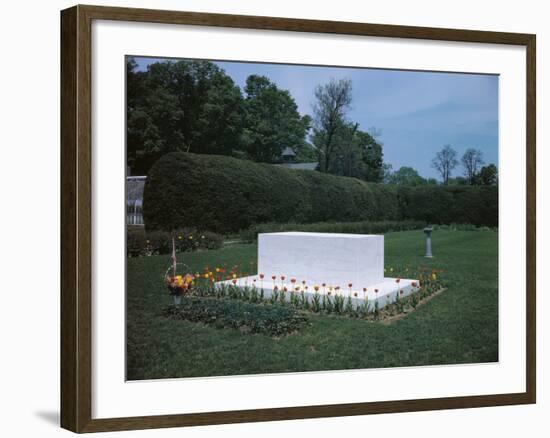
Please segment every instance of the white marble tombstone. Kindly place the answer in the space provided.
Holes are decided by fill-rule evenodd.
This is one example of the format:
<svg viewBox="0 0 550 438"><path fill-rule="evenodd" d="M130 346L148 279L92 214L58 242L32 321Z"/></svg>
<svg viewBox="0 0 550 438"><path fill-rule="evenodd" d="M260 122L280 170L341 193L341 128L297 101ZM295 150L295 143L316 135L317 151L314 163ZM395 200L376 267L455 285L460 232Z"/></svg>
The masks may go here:
<svg viewBox="0 0 550 438"><path fill-rule="evenodd" d="M258 272L270 277L274 275L279 276L284 275L288 278L295 278L300 281L304 280L309 284L320 284L324 283L344 288L350 283L359 287L365 287L384 281L384 236L378 235L293 232L282 232L280 233L263 233L258 235Z"/></svg>

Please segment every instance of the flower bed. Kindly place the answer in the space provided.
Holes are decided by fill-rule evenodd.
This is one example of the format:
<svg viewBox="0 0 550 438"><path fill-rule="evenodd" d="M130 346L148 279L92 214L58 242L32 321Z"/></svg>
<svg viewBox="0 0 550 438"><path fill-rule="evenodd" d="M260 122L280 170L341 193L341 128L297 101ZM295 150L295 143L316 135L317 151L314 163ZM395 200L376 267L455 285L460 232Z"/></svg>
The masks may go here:
<svg viewBox="0 0 550 438"><path fill-rule="evenodd" d="M271 280L281 284L270 293L264 293L264 284L265 274L259 274L257 279L243 286L239 284L237 279L248 274L235 265L230 268L225 267L207 268L193 274L185 293L197 297L206 297L221 300L229 299L253 303L269 304L275 307L282 307L322 314L333 314L369 320L382 320L409 313L429 298L445 288L445 282L442 277L443 271L438 269L429 269L421 267L413 269L407 267L400 269L388 268L384 270L397 278L395 280L398 285L402 276L411 276L419 279L419 283L413 282L414 292L407 296L398 292L394 299L382 308L378 307L378 300L369 300L367 288L357 288L350 283L341 287L337 285L309 285L305 282L295 278L287 278L283 275L279 277L272 276ZM224 279L226 283L218 283ZM377 293L376 289L371 292Z"/></svg>
<svg viewBox="0 0 550 438"><path fill-rule="evenodd" d="M305 326L307 322L306 316L292 308L248 303L225 299L218 299L210 297L191 297L185 296L179 306L171 306L164 309L163 315L168 318L204 323L220 329L225 328L238 329L243 332L278 337L290 334Z"/></svg>
<svg viewBox="0 0 550 438"><path fill-rule="evenodd" d="M187 228L176 230L172 232L158 231L145 231L143 227L129 226L127 229L127 256L132 257L149 256L161 254L169 254L172 250L172 238L174 238L177 253L191 251L217 249L221 247L223 243L223 238L221 235L207 231L201 232L195 229Z"/></svg>

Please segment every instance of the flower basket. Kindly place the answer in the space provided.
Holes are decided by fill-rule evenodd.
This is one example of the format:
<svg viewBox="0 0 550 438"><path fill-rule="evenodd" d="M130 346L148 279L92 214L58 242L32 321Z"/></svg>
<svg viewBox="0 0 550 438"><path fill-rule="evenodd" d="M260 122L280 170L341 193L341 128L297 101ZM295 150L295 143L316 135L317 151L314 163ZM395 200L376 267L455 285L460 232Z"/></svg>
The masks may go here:
<svg viewBox="0 0 550 438"><path fill-rule="evenodd" d="M190 273L174 275L169 274L171 270L175 270L173 265L166 270L164 277L164 282L167 288L169 295L173 297L174 303L177 307L181 303L182 297L191 293L194 282L194 276ZM187 265L180 265L183 267L188 269Z"/></svg>

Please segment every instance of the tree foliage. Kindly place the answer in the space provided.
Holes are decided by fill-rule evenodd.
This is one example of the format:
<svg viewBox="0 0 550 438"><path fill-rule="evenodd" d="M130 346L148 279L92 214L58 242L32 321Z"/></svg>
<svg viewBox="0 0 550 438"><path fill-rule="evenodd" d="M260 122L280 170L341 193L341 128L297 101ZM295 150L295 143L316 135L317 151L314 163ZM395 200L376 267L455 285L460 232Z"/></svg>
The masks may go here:
<svg viewBox="0 0 550 438"><path fill-rule="evenodd" d="M127 106L127 148L128 162L134 172L145 173L156 159L166 153L177 151L191 151L209 154L231 154L234 149L239 147L242 131L242 107L243 101L240 90L229 76L219 67L209 61L167 61L150 64L146 72L137 72L133 58L127 58L128 97Z"/></svg>
<svg viewBox="0 0 550 438"><path fill-rule="evenodd" d="M474 183L478 185L492 186L497 184L498 180L498 172L497 168L495 164L489 164L488 166L483 166L480 170L476 175L474 179Z"/></svg>
<svg viewBox="0 0 550 438"><path fill-rule="evenodd" d="M311 121L310 117L306 115L302 117L299 113L296 103L288 91L280 89L265 76L250 75L247 80L245 90L243 143L244 149L250 159L255 161L272 163L277 161L285 147L292 147L297 153L306 147L305 138L310 126Z"/></svg>
<svg viewBox="0 0 550 438"><path fill-rule="evenodd" d="M418 171L411 167L401 166L397 171L393 172L388 176L387 181L390 184L412 186L425 185L429 183L426 179L419 175Z"/></svg>

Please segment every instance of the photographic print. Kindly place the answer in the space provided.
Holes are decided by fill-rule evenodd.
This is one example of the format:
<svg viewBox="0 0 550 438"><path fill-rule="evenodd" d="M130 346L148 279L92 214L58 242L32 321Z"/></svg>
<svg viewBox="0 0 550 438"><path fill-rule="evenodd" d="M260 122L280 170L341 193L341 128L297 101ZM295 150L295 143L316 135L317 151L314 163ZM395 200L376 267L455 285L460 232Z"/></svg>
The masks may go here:
<svg viewBox="0 0 550 438"><path fill-rule="evenodd" d="M376 69L339 66L302 65L126 56L126 378L132 380L284 373L499 362L498 268L499 75Z"/></svg>

